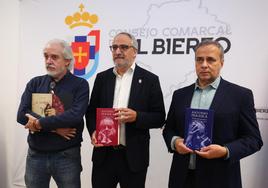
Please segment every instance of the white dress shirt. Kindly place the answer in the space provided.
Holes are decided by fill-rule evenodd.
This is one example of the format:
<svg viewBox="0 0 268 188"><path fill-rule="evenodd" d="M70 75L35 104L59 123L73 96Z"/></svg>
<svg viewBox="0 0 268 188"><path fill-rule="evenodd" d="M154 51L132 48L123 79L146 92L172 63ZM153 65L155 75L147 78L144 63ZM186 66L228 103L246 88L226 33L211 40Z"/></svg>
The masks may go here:
<svg viewBox="0 0 268 188"><path fill-rule="evenodd" d="M116 76L116 80L114 93L113 108L127 108L128 106L129 99L131 86L133 76L136 64L134 62L132 65L122 76L117 73L116 68L113 69L113 72ZM120 144L126 146L125 126L125 124L121 124L120 127Z"/></svg>

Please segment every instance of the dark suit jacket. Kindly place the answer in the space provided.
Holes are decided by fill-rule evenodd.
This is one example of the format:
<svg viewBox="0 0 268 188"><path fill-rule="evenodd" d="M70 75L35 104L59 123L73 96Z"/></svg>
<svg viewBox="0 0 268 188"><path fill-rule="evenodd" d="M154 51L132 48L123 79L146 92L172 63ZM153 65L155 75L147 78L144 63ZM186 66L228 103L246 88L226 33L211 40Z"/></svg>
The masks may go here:
<svg viewBox="0 0 268 188"><path fill-rule="evenodd" d="M206 159L202 158L197 155L196 164L196 180L199 188L241 188L240 159L254 153L259 150L263 145L255 114L253 95L250 89L244 88L221 79L219 86L216 92L210 108L214 110L214 115L213 138L212 143L228 147L230 156L229 159L220 158L218 159ZM174 92L165 127L163 134L165 141L170 152L174 152L170 171L169 184L169 188L182 188L187 174L189 162L189 155L182 155L171 150L171 140L173 136L179 136L184 138L185 108L190 107L194 89L194 84L178 90Z"/></svg>
<svg viewBox="0 0 268 188"><path fill-rule="evenodd" d="M131 170L135 172L146 169L149 164L149 142L150 138L149 129L154 128L159 128L163 126L165 118L165 111L162 92L160 86L159 80L157 76L147 71L136 65L131 86L128 108L129 107L137 112L137 118L135 122L131 123L126 123L126 152L128 164ZM86 115L87 128L91 136L94 131L96 120L96 108L112 108L113 106L114 91L116 78L111 68L98 74L95 80L90 102ZM106 146L101 148L94 148L92 159L94 165L100 165L105 159L107 150Z"/></svg>

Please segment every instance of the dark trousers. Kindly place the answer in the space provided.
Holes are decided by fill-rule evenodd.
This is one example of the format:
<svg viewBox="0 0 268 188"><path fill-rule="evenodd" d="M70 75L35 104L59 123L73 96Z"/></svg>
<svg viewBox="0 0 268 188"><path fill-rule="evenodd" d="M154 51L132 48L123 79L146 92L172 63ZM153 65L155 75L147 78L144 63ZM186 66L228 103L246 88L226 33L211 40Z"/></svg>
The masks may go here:
<svg viewBox="0 0 268 188"><path fill-rule="evenodd" d="M145 170L137 172L133 172L129 169L126 158L126 149L123 148L115 149L113 147L109 147L105 161L100 165L95 166L93 163L92 176L92 187L95 188L116 188L116 187L119 182L120 188L144 188L145 186L145 182L147 170L147 167Z"/></svg>
<svg viewBox="0 0 268 188"><path fill-rule="evenodd" d="M187 175L186 180L184 184L184 188L197 188L196 183L196 175L195 170L193 170L189 169Z"/></svg>

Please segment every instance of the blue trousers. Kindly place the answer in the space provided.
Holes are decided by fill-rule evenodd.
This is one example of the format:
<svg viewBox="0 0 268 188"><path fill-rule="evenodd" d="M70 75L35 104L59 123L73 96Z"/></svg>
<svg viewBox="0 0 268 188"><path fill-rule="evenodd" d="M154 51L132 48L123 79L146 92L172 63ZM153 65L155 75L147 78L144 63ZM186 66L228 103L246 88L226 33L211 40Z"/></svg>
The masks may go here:
<svg viewBox="0 0 268 188"><path fill-rule="evenodd" d="M27 157L26 162L25 182L27 188L49 188L49 185L51 177L54 179L58 187L59 188L80 188L81 186L80 176L82 169L81 160L80 147L76 147L58 152L54 152L48 153L38 152L29 148Z"/></svg>

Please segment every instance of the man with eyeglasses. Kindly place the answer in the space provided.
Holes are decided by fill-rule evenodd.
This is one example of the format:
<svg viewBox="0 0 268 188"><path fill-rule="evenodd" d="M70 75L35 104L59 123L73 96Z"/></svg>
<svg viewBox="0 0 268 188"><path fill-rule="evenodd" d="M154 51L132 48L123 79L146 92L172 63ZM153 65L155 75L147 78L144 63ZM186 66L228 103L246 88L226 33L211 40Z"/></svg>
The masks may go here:
<svg viewBox="0 0 268 188"><path fill-rule="evenodd" d="M89 97L89 89L88 82L81 78L74 76L70 71L73 65L74 60L71 47L67 42L59 39L54 39L47 43L43 51L45 66L47 71L47 75L37 76L29 81L21 98L21 102L18 111L17 120L20 124L25 125L25 130L29 130L28 141L29 146L26 163L25 182L27 188L49 188L51 176L54 179L58 187L65 188L81 188L80 175L82 170L80 149L82 140L82 133L84 125L83 117L87 109ZM43 112L39 113L32 108L32 104L34 97L39 95L38 103L44 103ZM50 105L49 100L43 100L41 96L51 96L52 103Z"/></svg>
<svg viewBox="0 0 268 188"><path fill-rule="evenodd" d="M147 170L149 163L149 145L150 137L149 130L153 128L161 128L165 119L165 111L162 93L158 76L142 68L135 63L135 59L137 54L138 44L135 38L131 34L123 32L116 35L110 48L112 52L114 67L100 73L96 77L89 105L86 116L87 127L91 137L91 141L94 146L92 159L93 163L92 176L92 184L93 188L116 188L119 182L121 188L145 188L145 183ZM115 147L109 146L103 146L96 143L96 108L115 108L115 117L120 123L120 145Z"/></svg>
<svg viewBox="0 0 268 188"><path fill-rule="evenodd" d="M208 40L200 43L195 49L195 64L197 79L195 83L189 86L176 90L173 95L172 100L163 134L166 144L169 150L173 155L169 178L169 188L242 188L240 166L239 160L260 150L263 144L256 116L252 91L246 88L236 85L225 80L220 75L220 71L224 63L224 50L218 41ZM214 111L214 122L212 126L212 143L205 146L198 150L194 150L187 147L184 140L187 140L185 133L187 117L184 115L189 108Z"/></svg>

